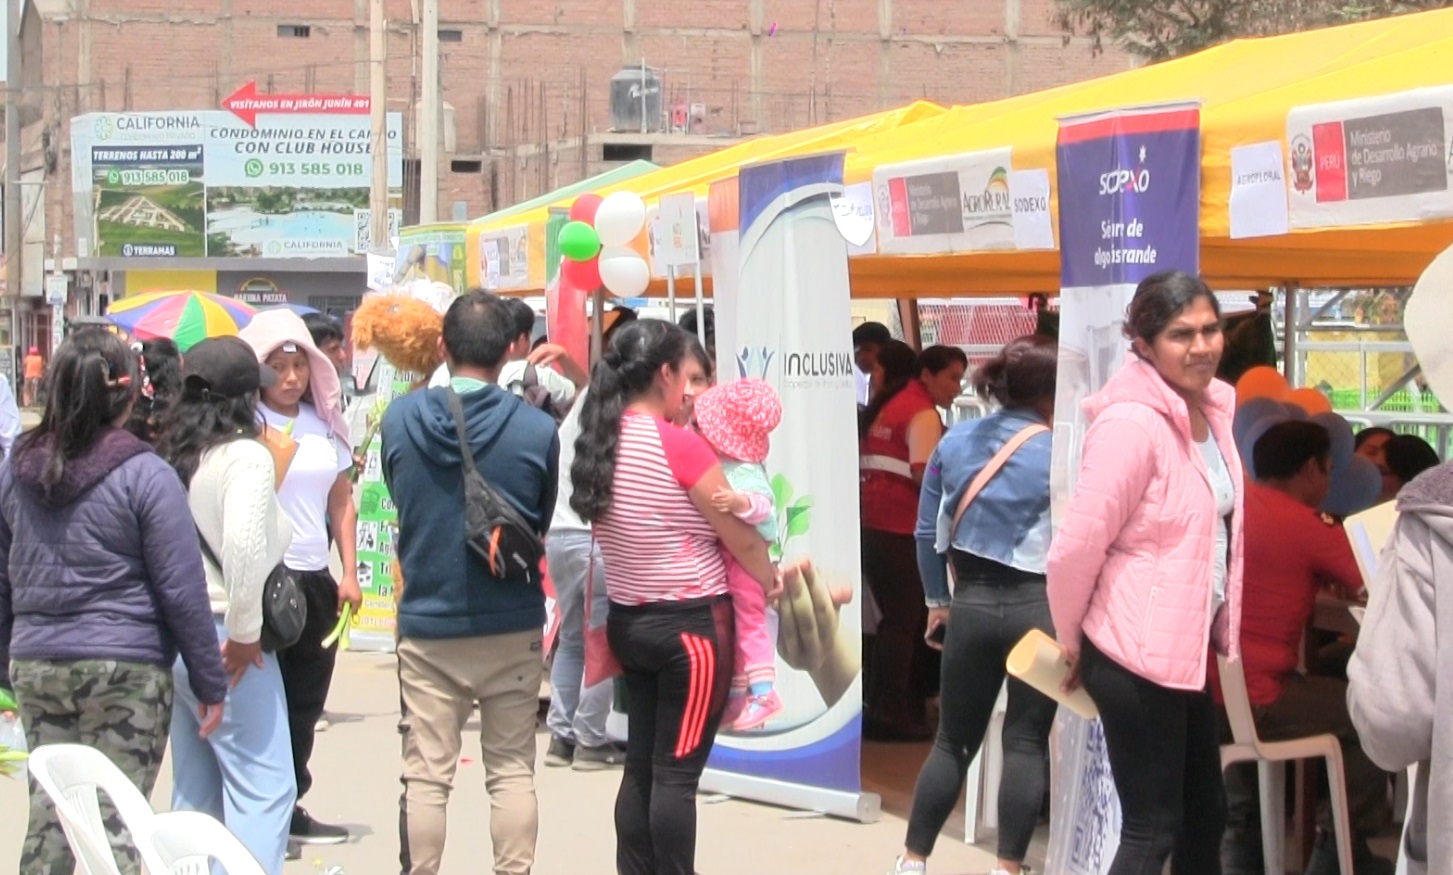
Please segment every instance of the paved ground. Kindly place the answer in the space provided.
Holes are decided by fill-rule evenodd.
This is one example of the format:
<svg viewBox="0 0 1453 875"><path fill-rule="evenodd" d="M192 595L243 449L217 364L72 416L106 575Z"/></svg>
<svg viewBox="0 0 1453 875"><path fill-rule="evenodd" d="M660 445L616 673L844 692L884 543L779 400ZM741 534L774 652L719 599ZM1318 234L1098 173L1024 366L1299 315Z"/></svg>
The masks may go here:
<svg viewBox="0 0 1453 875"><path fill-rule="evenodd" d="M287 865L288 875L305 875L340 866L346 875L398 872L397 804L398 794L397 689L392 656L351 653L340 658L329 710L335 725L320 736L313 767L319 782L305 803L318 818L349 825L356 837L349 845L308 849L302 861ZM702 801L698 866L701 875L732 875L736 873L822 873L826 875L883 875L902 843L908 789L926 751L925 747L878 749L865 782L884 793L885 816L880 823L865 826L739 801ZM619 772L584 774L540 767L538 781L542 824L534 875L610 875L613 871L614 835L610 818ZM487 873L490 850L482 769L467 745L451 807L445 873ZM962 814L952 820L934 858L933 875L981 875L993 868L992 854L962 844ZM15 871L26 819L26 796L18 783L0 779L0 871ZM169 798L169 764L153 800L162 809ZM540 756L548 736L541 732Z"/></svg>

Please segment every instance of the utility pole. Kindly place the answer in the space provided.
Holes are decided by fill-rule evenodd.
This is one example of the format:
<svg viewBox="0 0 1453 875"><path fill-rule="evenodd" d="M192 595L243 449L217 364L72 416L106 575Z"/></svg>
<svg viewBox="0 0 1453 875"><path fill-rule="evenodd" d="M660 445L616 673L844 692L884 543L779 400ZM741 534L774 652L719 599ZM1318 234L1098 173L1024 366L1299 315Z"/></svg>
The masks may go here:
<svg viewBox="0 0 1453 875"><path fill-rule="evenodd" d="M389 200L388 195L387 84L387 38L385 8L385 0L370 0L370 73L370 91L372 170L369 202L371 214L370 232L371 250L380 253L388 252L390 248L388 229Z"/></svg>
<svg viewBox="0 0 1453 875"><path fill-rule="evenodd" d="M5 359L0 364L0 373L12 376L14 369L13 337L16 327L14 319L15 305L21 293L24 239L23 202L21 193L22 135L21 104L22 84L22 50L19 37L24 0L4 0L7 7L5 43L7 52L5 118L6 157L4 197L3 202L6 292L1 307L9 316L10 341L0 348L0 355Z"/></svg>
<svg viewBox="0 0 1453 875"><path fill-rule="evenodd" d="M440 101L440 66L438 33L439 25L439 0L423 0L422 67L423 71L420 145L421 157L420 224L429 224L438 221L438 207L441 108Z"/></svg>

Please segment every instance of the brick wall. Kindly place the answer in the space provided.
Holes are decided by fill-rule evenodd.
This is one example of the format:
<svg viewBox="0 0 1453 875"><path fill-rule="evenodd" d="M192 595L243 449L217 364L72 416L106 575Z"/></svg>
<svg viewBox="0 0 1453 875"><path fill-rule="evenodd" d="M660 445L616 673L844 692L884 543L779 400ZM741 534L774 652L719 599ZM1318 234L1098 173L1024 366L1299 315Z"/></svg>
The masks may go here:
<svg viewBox="0 0 1453 875"><path fill-rule="evenodd" d="M583 167L578 149L581 135L604 131L610 126L609 81L622 67L644 61L663 76L663 109L678 102L706 104L706 133L733 134L744 128L775 132L848 118L923 98L945 103L977 102L1126 69L1129 59L1113 52L1094 57L1086 40L1064 42L1048 0L555 0L441 0L441 28L458 36L440 44L444 98L454 109L457 153L481 161L479 172L453 173L447 160L441 168L440 212L463 199L474 216L606 168L594 144ZM132 0L90 0L88 11L41 25L44 107L53 142L61 144L48 203L48 227L61 230L66 254L74 251L70 204L67 120L80 112L209 108L250 79L264 92L366 92L368 80L368 3L363 0ZM390 109L407 111L419 91L421 72L410 0L390 0ZM657 163L683 159L710 147L656 148ZM279 25L307 25L306 39L279 36ZM541 143L557 144L546 156L536 154Z"/></svg>

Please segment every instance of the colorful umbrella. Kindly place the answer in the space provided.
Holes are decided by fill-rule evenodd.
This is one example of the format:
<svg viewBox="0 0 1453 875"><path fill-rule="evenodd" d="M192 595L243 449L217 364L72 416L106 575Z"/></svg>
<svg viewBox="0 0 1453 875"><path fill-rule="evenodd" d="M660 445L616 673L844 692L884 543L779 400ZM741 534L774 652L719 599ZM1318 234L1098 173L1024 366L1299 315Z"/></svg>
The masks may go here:
<svg viewBox="0 0 1453 875"><path fill-rule="evenodd" d="M249 323L256 310L249 305L223 296L193 291L151 293L127 297L114 302L108 309L107 318L140 340L164 337L174 340L183 352L203 339L236 334Z"/></svg>

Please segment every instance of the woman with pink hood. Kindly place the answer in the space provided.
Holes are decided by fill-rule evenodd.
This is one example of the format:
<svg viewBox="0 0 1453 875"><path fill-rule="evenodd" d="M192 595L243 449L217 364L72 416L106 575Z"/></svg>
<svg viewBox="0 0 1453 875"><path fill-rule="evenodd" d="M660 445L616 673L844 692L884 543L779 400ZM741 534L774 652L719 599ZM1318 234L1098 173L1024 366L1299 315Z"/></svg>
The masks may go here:
<svg viewBox="0 0 1453 875"><path fill-rule="evenodd" d="M1225 345L1218 301L1204 282L1195 276L1173 271L1155 274L1139 284L1125 321L1134 356L1084 406L1090 421L1076 487L1052 545L1047 562L1047 593L1058 639L1072 665L1067 690L1082 682L1100 712L1109 762L1123 813L1120 843L1109 875L1160 875L1168 858L1176 875L1220 874L1219 848L1226 818L1217 721L1207 675L1213 649L1234 659L1238 640L1242 575L1242 469L1232 435L1234 390L1214 377Z"/></svg>
<svg viewBox="0 0 1453 875"><path fill-rule="evenodd" d="M307 621L298 643L278 654L286 696L298 800L302 798L313 782L307 766L314 746L316 725L323 712L335 664L337 647L322 645L347 603L356 611L362 602L356 575L356 516L349 473L353 463L349 433L340 411L341 386L335 365L315 346L306 324L293 312L283 309L260 312L239 335L255 350L258 360L278 375L274 385L263 388L258 413L266 427L289 437L296 448L277 489L278 500L293 525L293 538L283 563L296 574L307 605ZM346 841L349 833L344 828L315 821L299 804L293 811L290 833L293 843L334 844ZM330 542L337 541L344 579L335 582L329 569Z"/></svg>

